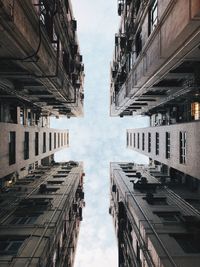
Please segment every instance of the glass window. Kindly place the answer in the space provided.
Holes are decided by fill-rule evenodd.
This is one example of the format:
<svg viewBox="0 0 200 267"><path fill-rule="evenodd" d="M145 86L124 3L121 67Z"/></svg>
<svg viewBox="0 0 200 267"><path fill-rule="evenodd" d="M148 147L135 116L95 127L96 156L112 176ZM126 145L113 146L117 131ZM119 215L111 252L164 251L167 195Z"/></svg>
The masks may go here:
<svg viewBox="0 0 200 267"><path fill-rule="evenodd" d="M12 130L9 134L9 165L15 164L16 162L16 133L13 131Z"/></svg>
<svg viewBox="0 0 200 267"><path fill-rule="evenodd" d="M17 238L9 237L11 238L7 237L5 238L7 239L0 240L0 255L16 255L19 249L23 243L25 239L26 238L15 237Z"/></svg>
<svg viewBox="0 0 200 267"><path fill-rule="evenodd" d="M145 135L146 134L142 133L142 150L145 150Z"/></svg>
<svg viewBox="0 0 200 267"><path fill-rule="evenodd" d="M156 155L159 155L159 133L156 132L156 146L155 151L156 149Z"/></svg>
<svg viewBox="0 0 200 267"><path fill-rule="evenodd" d="M56 149L56 133L54 133L54 149Z"/></svg>
<svg viewBox="0 0 200 267"><path fill-rule="evenodd" d="M154 30L157 25L158 21L158 0L154 0L152 4L150 5L149 12L149 36L150 34L153 30Z"/></svg>
<svg viewBox="0 0 200 267"><path fill-rule="evenodd" d="M180 143L180 162L181 164L185 164L186 162L186 141L187 135L186 137L186 132L180 132L179 137L180 141L179 139Z"/></svg>
<svg viewBox="0 0 200 267"><path fill-rule="evenodd" d="M174 233L176 234L170 234L170 236L174 238L179 245L183 250L186 253L200 253L200 245L199 247L200 239L200 235L198 233L194 234L189 234L185 233L179 234Z"/></svg>
<svg viewBox="0 0 200 267"><path fill-rule="evenodd" d="M52 148L52 133L49 133L49 149L51 152Z"/></svg>
<svg viewBox="0 0 200 267"><path fill-rule="evenodd" d="M191 105L191 115L193 120L199 120L200 118L200 103L198 102L193 102Z"/></svg>
<svg viewBox="0 0 200 267"><path fill-rule="evenodd" d="M132 146L132 133L130 133L129 140L131 148Z"/></svg>
<svg viewBox="0 0 200 267"><path fill-rule="evenodd" d="M29 132L25 132L24 135L24 160L30 159L29 158Z"/></svg>
<svg viewBox="0 0 200 267"><path fill-rule="evenodd" d="M137 137L137 147L139 150L140 146L140 134L138 132Z"/></svg>
<svg viewBox="0 0 200 267"><path fill-rule="evenodd" d="M148 151L150 154L151 150L151 133L148 133Z"/></svg>
<svg viewBox="0 0 200 267"><path fill-rule="evenodd" d="M39 155L39 133L37 132L35 132L35 156Z"/></svg>
<svg viewBox="0 0 200 267"><path fill-rule="evenodd" d="M170 133L168 132L166 132L166 158L169 159L170 157Z"/></svg>
<svg viewBox="0 0 200 267"><path fill-rule="evenodd" d="M9 223L10 224L33 224L35 222L39 215L35 216L21 216L17 217L19 216L13 218Z"/></svg>
<svg viewBox="0 0 200 267"><path fill-rule="evenodd" d="M179 213L171 212L155 212L156 215L164 222L180 222Z"/></svg>
<svg viewBox="0 0 200 267"><path fill-rule="evenodd" d="M43 136L43 153L47 152L46 151L46 133L44 131Z"/></svg>

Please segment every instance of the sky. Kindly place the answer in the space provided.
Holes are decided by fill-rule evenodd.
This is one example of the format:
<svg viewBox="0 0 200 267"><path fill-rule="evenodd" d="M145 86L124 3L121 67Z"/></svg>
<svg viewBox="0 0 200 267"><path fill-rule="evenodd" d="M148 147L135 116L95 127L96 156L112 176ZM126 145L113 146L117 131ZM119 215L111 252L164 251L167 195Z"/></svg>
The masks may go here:
<svg viewBox="0 0 200 267"><path fill-rule="evenodd" d="M56 161L60 161L75 160L84 162L84 172L86 173L84 185L86 207L83 212L83 220L81 226L74 267L117 267L117 242L111 217L108 212L109 204L109 163L115 161L125 161L141 163L148 163L147 158L135 152L126 149L126 129L131 128L135 128L148 126L148 118L139 116L135 117L113 118L109 117L109 107L110 61L111 63L114 47L114 36L118 29L119 23L119 18L117 14L117 0L102 1L98 0L72 0L72 4L75 18L78 24L78 36L82 55L85 66L85 83L84 118L68 118L51 119L51 128L69 129L69 139L70 147L57 153L55 156Z"/></svg>

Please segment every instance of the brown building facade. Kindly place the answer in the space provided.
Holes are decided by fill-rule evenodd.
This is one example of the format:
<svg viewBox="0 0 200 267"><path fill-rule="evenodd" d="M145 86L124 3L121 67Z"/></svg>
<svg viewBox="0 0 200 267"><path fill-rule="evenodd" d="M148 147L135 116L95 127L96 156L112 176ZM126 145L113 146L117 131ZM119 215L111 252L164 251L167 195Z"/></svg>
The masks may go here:
<svg viewBox="0 0 200 267"><path fill-rule="evenodd" d="M69 162L45 164L45 166L41 165L7 190L1 192L0 201L1 210L0 215L0 266L44 266L48 267L59 266L67 266L72 267L73 265L80 224L82 217L82 209L85 205L83 187L83 176L84 176L82 163L74 162Z"/></svg>
<svg viewBox="0 0 200 267"><path fill-rule="evenodd" d="M25 101L46 113L57 116L61 115L69 117L83 115L83 107L84 95L83 88L84 68L76 34L77 22L74 18L70 0L64 1L45 1L39 0L23 1L13 1L8 0L0 2L0 100L11 104L14 98Z"/></svg>
<svg viewBox="0 0 200 267"><path fill-rule="evenodd" d="M153 164L147 165L121 162L119 163L111 163L110 169L111 187L110 185L111 198L109 211L113 218L118 244L118 253L119 257L118 264L119 267L175 267L187 267L191 266L198 267L200 261L199 238L199 229L200 215L199 210L200 206L198 203L195 209L191 204L197 195L196 204L200 200L199 195L182 189L182 197L166 186L167 180L171 178L165 174L166 179L164 182L164 175L157 166ZM176 187L176 183L174 183L174 188ZM171 180L171 188L173 183Z"/></svg>
<svg viewBox="0 0 200 267"><path fill-rule="evenodd" d="M175 99L178 95L183 103L187 99L189 108L193 103L199 111L199 68L200 54L199 50L200 30L200 5L198 0L155 0L151 1L141 0L134 1L124 0L118 0L118 13L121 17L121 25L119 31L115 36L115 48L113 61L111 67L110 112L111 116L130 116L140 114L148 114L152 109L164 106Z"/></svg>

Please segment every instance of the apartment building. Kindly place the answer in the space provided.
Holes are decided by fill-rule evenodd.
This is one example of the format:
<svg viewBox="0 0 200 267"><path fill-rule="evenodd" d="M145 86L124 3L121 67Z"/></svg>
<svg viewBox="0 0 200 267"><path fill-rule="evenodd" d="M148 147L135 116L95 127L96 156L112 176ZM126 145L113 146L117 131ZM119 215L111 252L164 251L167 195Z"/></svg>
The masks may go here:
<svg viewBox="0 0 200 267"><path fill-rule="evenodd" d="M200 102L199 81L199 70L200 52L199 48L200 34L200 5L198 0L139 0L135 1L127 0L118 0L118 13L121 18L121 22L119 31L115 36L115 46L113 60L111 64L110 112L111 116L131 116L140 114L147 115L154 113L156 109L161 111L167 107L181 122L183 110L188 120L195 117L199 119ZM177 102L182 104L178 112L176 106Z"/></svg>
<svg viewBox="0 0 200 267"><path fill-rule="evenodd" d="M83 60L81 55L76 31L77 29L77 22L74 17L70 0L63 0L47 1L39 0L21 1L1 0L0 4L0 97L1 103L12 103L14 101L24 101L30 106L40 110L47 115L62 116L66 116L69 118L73 116L83 116L84 89L83 91L84 69Z"/></svg>
<svg viewBox="0 0 200 267"><path fill-rule="evenodd" d="M151 159L164 165L168 166L168 169L177 170L183 177L187 175L196 178L200 179L199 161L200 149L200 121L195 122L181 123L176 123L171 125L155 126L145 128L131 129L127 129L127 148L128 148L141 153L147 156Z"/></svg>
<svg viewBox="0 0 200 267"><path fill-rule="evenodd" d="M50 267L57 266L67 266L72 267L73 265L80 224L82 220L82 210L85 205L84 199L83 182L83 163L71 161L69 162L56 163L54 162L49 164L41 165L22 179L13 184L9 189L1 191L0 200L0 218L0 266L46 266Z"/></svg>
<svg viewBox="0 0 200 267"><path fill-rule="evenodd" d="M198 267L200 260L200 254L199 243L200 239L199 232L200 218L199 207L200 199L199 194L182 190L184 198L178 195L165 184L171 184L173 187L173 178L163 174L159 168L153 164L145 165L123 162L120 163L111 163L110 168L110 177L111 181L110 188L110 206L109 213L112 215L118 242L118 253L119 257L118 264L119 267L142 267L146 266L159 267L187 267L191 266ZM190 203L194 200L196 195L198 202L195 209Z"/></svg>
<svg viewBox="0 0 200 267"><path fill-rule="evenodd" d="M48 128L48 124L49 116L46 119L42 118L41 119L43 126L42 128L39 122L38 125L32 125L31 121L29 127L29 121L26 125L19 123L6 123L0 122L0 187L9 186L13 182L19 179L42 164L48 164L52 162L54 153L69 146L69 135L68 130L59 130Z"/></svg>

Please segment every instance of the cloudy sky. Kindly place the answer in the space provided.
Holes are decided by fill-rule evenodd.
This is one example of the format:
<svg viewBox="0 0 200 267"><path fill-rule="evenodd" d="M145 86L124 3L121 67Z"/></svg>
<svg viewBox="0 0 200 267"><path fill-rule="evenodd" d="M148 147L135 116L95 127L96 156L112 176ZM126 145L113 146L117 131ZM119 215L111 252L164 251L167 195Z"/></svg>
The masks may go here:
<svg viewBox="0 0 200 267"><path fill-rule="evenodd" d="M51 127L69 129L70 133L70 148L56 154L56 161L62 161L71 160L84 161L84 167L86 175L85 180L85 189L86 207L83 214L84 219L81 225L79 240L75 262L75 267L117 267L117 244L111 217L108 213L109 201L109 163L113 161L134 161L140 163L147 162L147 158L126 149L126 129L129 128L148 126L148 119L143 117L131 118L109 118L109 67L113 52L114 44L114 35L118 28L119 22L119 18L117 15L117 0L102 1L98 0L72 0L74 15L78 22L78 35L82 54L85 65L85 114L84 118L59 119L52 119Z"/></svg>

